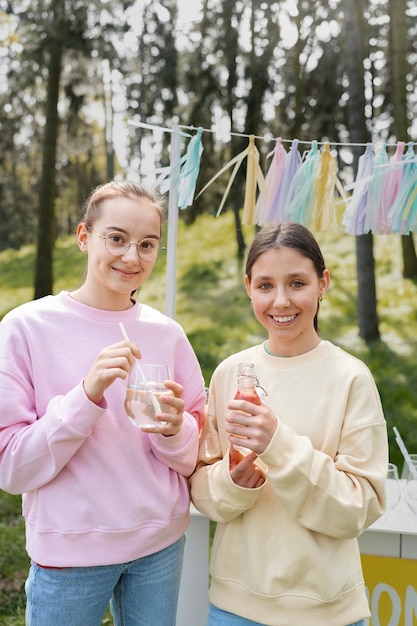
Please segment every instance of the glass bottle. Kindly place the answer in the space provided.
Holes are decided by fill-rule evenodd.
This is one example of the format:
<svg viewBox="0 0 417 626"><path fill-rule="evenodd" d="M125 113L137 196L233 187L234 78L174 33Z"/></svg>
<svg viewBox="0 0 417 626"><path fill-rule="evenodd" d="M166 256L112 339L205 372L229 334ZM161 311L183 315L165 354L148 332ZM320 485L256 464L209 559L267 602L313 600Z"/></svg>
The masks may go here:
<svg viewBox="0 0 417 626"><path fill-rule="evenodd" d="M261 401L257 391L258 381L255 371L255 363L238 363L238 388L236 393L234 399L242 399L257 405L261 405Z"/></svg>
<svg viewBox="0 0 417 626"><path fill-rule="evenodd" d="M255 363L238 363L238 387L234 399L238 399L245 400L259 406L262 403L257 391L258 380L255 373ZM251 452L251 450L243 446L237 445L231 446L236 450L245 455ZM246 440L242 437L242 441Z"/></svg>

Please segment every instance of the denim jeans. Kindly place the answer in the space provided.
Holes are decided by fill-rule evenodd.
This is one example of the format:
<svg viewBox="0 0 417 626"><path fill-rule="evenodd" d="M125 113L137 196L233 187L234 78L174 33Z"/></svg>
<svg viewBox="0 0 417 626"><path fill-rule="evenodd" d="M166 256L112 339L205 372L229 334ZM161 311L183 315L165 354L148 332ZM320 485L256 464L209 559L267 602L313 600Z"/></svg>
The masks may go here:
<svg viewBox="0 0 417 626"><path fill-rule="evenodd" d="M185 537L182 537L172 545L154 554L123 564L89 567L77 567L57 569L42 568L32 562L25 587L27 599L26 614L26 626L100 626L109 602L115 626L175 626Z"/></svg>
<svg viewBox="0 0 417 626"><path fill-rule="evenodd" d="M222 610L210 604L209 609L209 615L208 617L207 626L268 626L268 625L253 621ZM362 620L347 626L365 626L365 620Z"/></svg>

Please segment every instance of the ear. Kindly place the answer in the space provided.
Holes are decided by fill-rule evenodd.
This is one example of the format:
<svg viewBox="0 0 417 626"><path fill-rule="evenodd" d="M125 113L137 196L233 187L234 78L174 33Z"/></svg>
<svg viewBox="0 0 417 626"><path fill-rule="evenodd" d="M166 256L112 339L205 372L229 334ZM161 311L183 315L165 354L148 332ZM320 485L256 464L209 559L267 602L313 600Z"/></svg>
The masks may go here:
<svg viewBox="0 0 417 626"><path fill-rule="evenodd" d="M88 252L87 251L87 247L89 232L84 222L77 225L77 241L79 249L84 253Z"/></svg>
<svg viewBox="0 0 417 626"><path fill-rule="evenodd" d="M247 275L245 275L245 279L244 279L246 291L249 297L250 299L251 297L251 290L250 281Z"/></svg>
<svg viewBox="0 0 417 626"><path fill-rule="evenodd" d="M328 291L330 284L330 275L329 270L325 269L322 276L319 281L319 290L320 296L322 296Z"/></svg>

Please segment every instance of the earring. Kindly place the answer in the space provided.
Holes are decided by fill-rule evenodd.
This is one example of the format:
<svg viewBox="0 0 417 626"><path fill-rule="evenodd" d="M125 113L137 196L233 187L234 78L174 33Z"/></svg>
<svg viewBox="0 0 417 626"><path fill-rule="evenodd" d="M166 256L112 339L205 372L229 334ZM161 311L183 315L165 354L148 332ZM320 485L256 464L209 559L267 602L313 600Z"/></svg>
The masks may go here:
<svg viewBox="0 0 417 626"><path fill-rule="evenodd" d="M321 302L323 300L323 296L320 292L319 298L319 302Z"/></svg>

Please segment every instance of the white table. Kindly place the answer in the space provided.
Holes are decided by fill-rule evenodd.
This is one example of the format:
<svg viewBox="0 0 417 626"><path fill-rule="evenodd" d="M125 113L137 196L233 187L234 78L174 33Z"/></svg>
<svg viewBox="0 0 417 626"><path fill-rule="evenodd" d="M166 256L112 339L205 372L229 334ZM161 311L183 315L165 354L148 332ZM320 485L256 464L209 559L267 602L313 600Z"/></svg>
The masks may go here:
<svg viewBox="0 0 417 626"><path fill-rule="evenodd" d="M210 522L207 518L199 513L195 507L191 505L191 522L186 534L186 541L177 617L177 626L205 626L208 612L209 561Z"/></svg>
<svg viewBox="0 0 417 626"><path fill-rule="evenodd" d="M405 481L401 480L402 498L394 509L389 510L364 533L359 538L359 546L361 551L365 582L372 614L369 624L373 626L417 626L417 512L411 509L405 498Z"/></svg>

